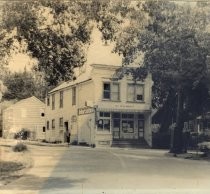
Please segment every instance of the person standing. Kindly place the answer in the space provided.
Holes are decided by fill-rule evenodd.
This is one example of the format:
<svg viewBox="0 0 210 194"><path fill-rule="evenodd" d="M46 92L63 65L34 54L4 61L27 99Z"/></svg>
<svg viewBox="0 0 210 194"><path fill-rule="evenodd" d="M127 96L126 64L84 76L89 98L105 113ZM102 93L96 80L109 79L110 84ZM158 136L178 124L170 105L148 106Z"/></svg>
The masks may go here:
<svg viewBox="0 0 210 194"><path fill-rule="evenodd" d="M68 147L70 144L70 135L71 135L68 129L66 129L66 139Z"/></svg>

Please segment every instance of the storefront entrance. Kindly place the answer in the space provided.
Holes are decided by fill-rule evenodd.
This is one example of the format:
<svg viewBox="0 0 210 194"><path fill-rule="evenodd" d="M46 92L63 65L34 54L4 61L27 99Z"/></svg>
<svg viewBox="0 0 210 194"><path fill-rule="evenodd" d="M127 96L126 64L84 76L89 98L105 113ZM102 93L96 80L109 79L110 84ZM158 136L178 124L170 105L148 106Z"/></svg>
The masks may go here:
<svg viewBox="0 0 210 194"><path fill-rule="evenodd" d="M123 113L112 113L112 132L113 138L114 140L125 139L138 139L144 137L144 115L142 114Z"/></svg>

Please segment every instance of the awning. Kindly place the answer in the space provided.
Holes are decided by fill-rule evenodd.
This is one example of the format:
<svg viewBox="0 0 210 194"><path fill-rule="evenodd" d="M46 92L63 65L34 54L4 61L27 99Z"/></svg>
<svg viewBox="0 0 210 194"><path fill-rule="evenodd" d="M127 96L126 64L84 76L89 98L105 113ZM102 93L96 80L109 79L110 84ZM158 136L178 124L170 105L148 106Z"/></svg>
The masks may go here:
<svg viewBox="0 0 210 194"><path fill-rule="evenodd" d="M98 108L97 111L106 112L120 112L124 113L122 112L129 113L151 113L151 110L146 110L132 109L118 109L114 108L116 109L108 108Z"/></svg>

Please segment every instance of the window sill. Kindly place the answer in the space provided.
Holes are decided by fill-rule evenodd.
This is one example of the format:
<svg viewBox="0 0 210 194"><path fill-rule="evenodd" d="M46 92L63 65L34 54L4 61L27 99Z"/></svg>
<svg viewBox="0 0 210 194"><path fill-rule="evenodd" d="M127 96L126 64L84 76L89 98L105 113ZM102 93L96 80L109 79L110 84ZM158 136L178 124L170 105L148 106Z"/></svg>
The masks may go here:
<svg viewBox="0 0 210 194"><path fill-rule="evenodd" d="M109 134L107 135L111 134L111 131L98 131L97 129L96 134Z"/></svg>
<svg viewBox="0 0 210 194"><path fill-rule="evenodd" d="M128 103L145 103L145 101L125 101Z"/></svg>
<svg viewBox="0 0 210 194"><path fill-rule="evenodd" d="M102 99L102 101L115 102L121 102L121 100L116 100L106 99Z"/></svg>

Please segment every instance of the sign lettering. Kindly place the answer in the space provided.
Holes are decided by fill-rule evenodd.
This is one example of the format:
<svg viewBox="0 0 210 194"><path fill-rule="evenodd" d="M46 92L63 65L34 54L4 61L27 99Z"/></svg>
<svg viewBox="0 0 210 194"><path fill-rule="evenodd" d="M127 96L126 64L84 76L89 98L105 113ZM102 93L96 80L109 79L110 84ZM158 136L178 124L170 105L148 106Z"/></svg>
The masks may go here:
<svg viewBox="0 0 210 194"><path fill-rule="evenodd" d="M90 107L86 107L82 108L79 108L78 111L78 115L82 115L94 113L94 108Z"/></svg>

